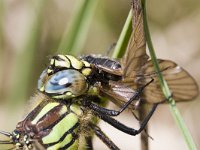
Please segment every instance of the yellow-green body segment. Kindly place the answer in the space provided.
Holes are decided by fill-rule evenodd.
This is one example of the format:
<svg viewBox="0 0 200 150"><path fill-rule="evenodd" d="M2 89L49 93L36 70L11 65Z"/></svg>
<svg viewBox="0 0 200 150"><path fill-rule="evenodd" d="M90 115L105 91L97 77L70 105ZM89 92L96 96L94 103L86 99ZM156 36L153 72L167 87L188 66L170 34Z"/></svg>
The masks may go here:
<svg viewBox="0 0 200 150"><path fill-rule="evenodd" d="M42 98L40 103L29 113L23 121L19 122L14 133L18 134L18 140L24 142L23 146L26 146L27 149L32 149L33 147L41 147L38 149L56 150L60 149L61 150L76 150L81 148L85 143L83 145L83 135L81 129L83 125L81 121L84 116L84 112L81 107L77 104L71 103L63 103L59 101L56 101L42 94L38 94L36 97L38 96ZM33 142L29 142L35 140L38 142L38 146ZM15 144L20 148L20 142Z"/></svg>

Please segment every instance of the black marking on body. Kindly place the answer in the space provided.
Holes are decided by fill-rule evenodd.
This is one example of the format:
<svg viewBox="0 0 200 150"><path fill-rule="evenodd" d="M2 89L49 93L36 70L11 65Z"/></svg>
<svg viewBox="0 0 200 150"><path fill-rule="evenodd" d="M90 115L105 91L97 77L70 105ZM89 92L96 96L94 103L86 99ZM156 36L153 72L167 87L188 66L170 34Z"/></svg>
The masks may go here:
<svg viewBox="0 0 200 150"><path fill-rule="evenodd" d="M80 124L79 123L78 121L74 126L64 133L62 137L57 141L52 143L44 144L44 145L46 148L49 147L53 146L57 144L58 144L58 143L63 141L67 135L72 134L72 138L73 137L71 141L68 143L62 148L61 149L65 148L65 149L70 147L68 146L70 146L76 141L74 139L78 138L75 136L77 138L74 138L74 135L76 135L73 131L77 128L78 128Z"/></svg>
<svg viewBox="0 0 200 150"><path fill-rule="evenodd" d="M90 55L86 55L88 56L83 56L82 59L90 63L98 66L102 66L107 68L114 69L114 70L119 69L121 68L121 64L117 61L113 60L109 58L103 57L97 57Z"/></svg>
<svg viewBox="0 0 200 150"><path fill-rule="evenodd" d="M63 119L69 114L69 112L65 112L67 113L62 114L59 119L58 119L54 122L45 128L42 129L45 130L51 129ZM48 113L44 116L49 115L49 111Z"/></svg>
<svg viewBox="0 0 200 150"><path fill-rule="evenodd" d="M55 112L60 110L61 108L62 110L62 105L57 105L59 106L56 106L52 109L48 111L45 115L40 118L37 123L41 122L42 121L46 118L51 114ZM38 112L38 114L39 114L39 113Z"/></svg>
<svg viewBox="0 0 200 150"><path fill-rule="evenodd" d="M66 150L67 148L71 148L69 147L73 145L73 144L79 136L73 132L71 133L72 135L72 140L67 144L63 147L58 150Z"/></svg>
<svg viewBox="0 0 200 150"><path fill-rule="evenodd" d="M24 120L24 121L21 122L32 121L35 117L36 119L37 114L38 116L38 112L39 112L50 102L44 101L43 101L38 105L28 114ZM24 122L23 125L25 124Z"/></svg>
<svg viewBox="0 0 200 150"><path fill-rule="evenodd" d="M96 82L100 82L105 85L109 83L109 79L110 80L116 81L121 80L121 76L116 75L111 73L108 73L111 72L120 69L121 69L121 64L119 62L106 57L101 57L90 55L86 55L88 56L84 56L80 59L87 61L89 63L94 65L93 72L93 73L88 79L91 84L95 84ZM107 72L107 70L111 70L108 72Z"/></svg>
<svg viewBox="0 0 200 150"><path fill-rule="evenodd" d="M57 55L56 55L52 57L54 59L60 61L66 61Z"/></svg>

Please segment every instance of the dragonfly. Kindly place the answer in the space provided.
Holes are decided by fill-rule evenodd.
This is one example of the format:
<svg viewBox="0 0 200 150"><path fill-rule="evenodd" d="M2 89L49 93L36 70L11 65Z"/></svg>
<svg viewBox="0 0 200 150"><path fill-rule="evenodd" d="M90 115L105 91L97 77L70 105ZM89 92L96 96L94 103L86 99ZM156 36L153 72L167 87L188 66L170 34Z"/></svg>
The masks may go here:
<svg viewBox="0 0 200 150"><path fill-rule="evenodd" d="M118 150L119 148L101 129L97 124L99 119L103 120L115 128L129 135L136 135L143 131L159 104L166 100L163 95L158 81L157 72L154 71L151 61L146 53L146 45L143 26L143 14L141 5L139 0L134 0L132 5L133 15L133 31L125 53L121 61L105 57L93 55L86 55L79 58L69 55L56 55L51 58L49 64L42 73L38 81L38 93L30 100L32 104L26 116L22 121L18 122L16 127L13 132L0 131L0 133L8 138L7 140L1 140L0 144L6 144L11 145L11 149L43 149L52 150L59 149L63 150L88 149L92 149L92 143L91 139L95 134L109 149ZM173 98L178 102L183 101L187 101L195 98L198 94L198 87L195 81L189 73L172 61L159 59L158 61L161 72L173 94ZM114 117L120 115L124 110L128 109L133 110L137 109L141 100L145 100L146 103L152 104L152 108L140 125L139 129L135 129L127 126L121 122L117 121ZM119 106L119 110L107 109L104 104L108 99Z"/></svg>

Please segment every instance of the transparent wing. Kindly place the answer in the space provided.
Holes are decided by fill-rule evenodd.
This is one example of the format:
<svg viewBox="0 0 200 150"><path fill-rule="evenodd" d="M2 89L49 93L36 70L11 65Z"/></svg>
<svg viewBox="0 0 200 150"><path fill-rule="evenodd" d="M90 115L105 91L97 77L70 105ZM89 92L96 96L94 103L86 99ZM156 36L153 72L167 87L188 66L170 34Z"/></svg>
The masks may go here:
<svg viewBox="0 0 200 150"><path fill-rule="evenodd" d="M125 84L129 87L133 89L137 89L139 87L144 85L148 82L153 78L155 81L145 88L144 94L144 98L145 98L147 102L152 103L158 102L164 100L164 97L162 92L160 86L157 76L157 74L154 70L152 63L147 59L149 58L146 53L146 49L143 22L143 16L141 7L139 4L138 0L133 1L133 8L134 12L133 17L134 18L133 23L133 31L125 54L122 61L123 79L123 84ZM197 96L199 91L196 83L194 79L182 68L172 61L158 60L159 66L165 79L167 82L175 100L178 101L185 101L193 99Z"/></svg>
<svg viewBox="0 0 200 150"><path fill-rule="evenodd" d="M108 97L113 103L119 106L123 105L123 104L131 99L136 93L136 91L126 85L121 82L110 81L109 84L110 85L103 88L100 88L101 95L104 96ZM134 107L134 104L133 102L133 105L129 106L131 107Z"/></svg>
<svg viewBox="0 0 200 150"><path fill-rule="evenodd" d="M159 102L165 99L160 87L159 80L158 82L157 74L154 70L153 65L148 59L149 58L146 53L146 47L144 35L143 22L143 16L141 7L139 1L135 0L133 4L133 12L134 10L133 19L134 17L133 24L133 31L125 54L122 60L122 82L114 83L109 87L102 89L103 93L111 97L115 97L121 104L131 98L131 91L133 96L136 88L143 86L151 80L154 79L154 82L147 86L144 92L143 97L146 101L150 103L154 103ZM175 63L171 61L163 60L158 60L159 66L162 73L169 86L169 87L172 92L173 96L176 101L185 101L193 99L197 96L199 92L198 87L194 79L182 68ZM113 101L117 104L117 100Z"/></svg>
<svg viewBox="0 0 200 150"><path fill-rule="evenodd" d="M116 104L120 105L129 100L135 93L136 85L133 80L142 66L146 63L149 57L146 54L146 49L145 51L146 46L145 42L143 24L143 18L142 9L140 5L140 1L139 0L135 0L132 5L133 17L133 29L127 48L123 58L122 59L122 70L117 73L122 75L123 81L121 82L114 82L110 81L108 87L103 87L101 90L102 94L110 97L114 102ZM130 84L132 86L129 86L129 82ZM134 84L135 86L133 89Z"/></svg>
<svg viewBox="0 0 200 150"><path fill-rule="evenodd" d="M148 56L146 53L146 48L143 23L143 16L142 9L139 2L136 0L136 3L135 0L132 6L133 6L133 31L130 39L125 53L123 59L122 57L122 62L123 78L134 78L141 67L142 66L146 63L149 57Z"/></svg>
<svg viewBox="0 0 200 150"><path fill-rule="evenodd" d="M137 85L133 82L137 74L141 71L141 67L144 66L147 61L149 57L146 54L146 47L144 35L143 22L143 18L142 9L140 5L140 1L139 0L135 0L132 5L133 17L133 29L127 48L123 58L122 59L122 69L121 73L122 77L123 78L121 82L109 82L109 86L107 87L102 88L101 91L104 95L109 96L114 103L120 105L129 100L135 93L135 89L137 89Z"/></svg>
<svg viewBox="0 0 200 150"><path fill-rule="evenodd" d="M160 69L164 78L167 82L172 93L173 98L178 102L179 101L187 101L193 99L198 95L199 91L197 83L195 81L189 73L184 70L184 69L173 62L168 60L161 60L159 59L158 61ZM136 79L138 79L136 81L138 85L143 85L148 82L153 78L154 80L155 81L145 88L144 95L145 100L150 103L153 103L161 101L165 98L161 90L157 74L154 70L153 65L151 61L148 61L142 68L144 72L144 74L138 74Z"/></svg>

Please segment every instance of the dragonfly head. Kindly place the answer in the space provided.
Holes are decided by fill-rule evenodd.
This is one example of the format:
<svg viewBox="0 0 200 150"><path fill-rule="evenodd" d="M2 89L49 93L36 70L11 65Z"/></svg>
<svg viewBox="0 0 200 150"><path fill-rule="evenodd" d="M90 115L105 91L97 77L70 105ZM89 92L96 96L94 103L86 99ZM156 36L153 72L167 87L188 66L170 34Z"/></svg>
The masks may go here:
<svg viewBox="0 0 200 150"><path fill-rule="evenodd" d="M48 95L53 98L58 99L68 99L79 96L85 93L88 89L87 76L89 76L92 72L92 70L90 64L84 61L82 61L70 55L56 55L56 56L51 57L49 66L44 70L40 77L38 81L38 90Z"/></svg>

